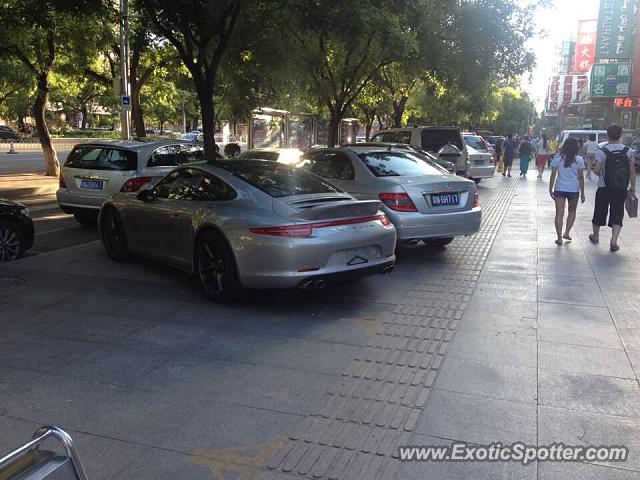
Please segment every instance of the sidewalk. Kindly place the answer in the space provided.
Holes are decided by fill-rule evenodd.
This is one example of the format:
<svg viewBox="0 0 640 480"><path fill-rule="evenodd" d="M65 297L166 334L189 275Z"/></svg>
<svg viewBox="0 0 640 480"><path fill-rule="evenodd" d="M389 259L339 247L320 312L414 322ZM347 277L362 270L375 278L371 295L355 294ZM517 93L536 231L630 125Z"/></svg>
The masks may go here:
<svg viewBox="0 0 640 480"><path fill-rule="evenodd" d="M640 219L625 219L619 252L612 254L607 247L611 229L601 230L601 245L592 245L586 236L590 233L596 180L587 181L587 202L579 206L573 241L560 246L555 245L554 206L548 194L549 171L542 180L514 178L518 186L453 343L411 444L416 445L437 445L456 440L479 444L522 442L541 445L562 442L568 445L625 445L631 450L628 462L611 464L541 463L524 467L519 464L491 463L405 463L399 479L443 478L504 479L637 479L640 475L640 302L637 290L640 279Z"/></svg>

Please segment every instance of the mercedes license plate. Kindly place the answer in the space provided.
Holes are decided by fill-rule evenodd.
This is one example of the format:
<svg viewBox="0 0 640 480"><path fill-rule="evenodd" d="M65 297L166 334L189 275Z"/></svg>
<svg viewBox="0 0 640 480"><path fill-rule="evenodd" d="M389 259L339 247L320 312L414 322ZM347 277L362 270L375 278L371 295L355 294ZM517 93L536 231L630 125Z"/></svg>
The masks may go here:
<svg viewBox="0 0 640 480"><path fill-rule="evenodd" d="M438 194L431 194L431 202L433 207L458 205L460 200L459 193L440 193Z"/></svg>
<svg viewBox="0 0 640 480"><path fill-rule="evenodd" d="M103 189L103 180L94 180L82 179L80 183L80 188L84 189L101 190Z"/></svg>

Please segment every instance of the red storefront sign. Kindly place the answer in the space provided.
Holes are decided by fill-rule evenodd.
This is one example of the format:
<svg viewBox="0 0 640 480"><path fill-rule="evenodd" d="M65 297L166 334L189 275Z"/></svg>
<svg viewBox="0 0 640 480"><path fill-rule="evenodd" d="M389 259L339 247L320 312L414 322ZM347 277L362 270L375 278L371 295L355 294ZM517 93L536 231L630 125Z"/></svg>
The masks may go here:
<svg viewBox="0 0 640 480"><path fill-rule="evenodd" d="M614 99L614 106L616 109L629 108L640 107L640 98L631 98L619 97Z"/></svg>
<svg viewBox="0 0 640 480"><path fill-rule="evenodd" d="M595 53L597 33L598 20L583 20L578 22L578 30L575 54L574 72L579 73L587 73L595 60Z"/></svg>

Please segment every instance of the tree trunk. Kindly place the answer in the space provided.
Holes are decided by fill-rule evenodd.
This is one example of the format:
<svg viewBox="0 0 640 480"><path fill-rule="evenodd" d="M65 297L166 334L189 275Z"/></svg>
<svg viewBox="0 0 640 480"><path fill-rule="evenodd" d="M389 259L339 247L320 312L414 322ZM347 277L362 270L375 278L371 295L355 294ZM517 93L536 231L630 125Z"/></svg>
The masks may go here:
<svg viewBox="0 0 640 480"><path fill-rule="evenodd" d="M38 75L37 86L37 94L34 106L34 116L36 128L43 151L45 162L47 176L59 177L60 173L60 164L58 160L56 151L53 146L51 137L47 126L45 109L48 102L48 88L49 72Z"/></svg>
<svg viewBox="0 0 640 480"><path fill-rule="evenodd" d="M160 135L162 135L164 130L163 131L164 122L161 121L160 124Z"/></svg>
<svg viewBox="0 0 640 480"><path fill-rule="evenodd" d="M334 147L338 144L340 139L338 138L339 132L338 133L340 121L342 120L342 117L337 109L331 107L330 112L330 119L328 137L328 147L330 148Z"/></svg>
<svg viewBox="0 0 640 480"><path fill-rule="evenodd" d="M137 137L146 137L146 131L145 127L143 110L141 105L140 96L141 87L138 82L132 79L131 86L131 95L132 111L131 113L133 122Z"/></svg>
<svg viewBox="0 0 640 480"><path fill-rule="evenodd" d="M82 130L86 130L87 126L88 116L88 109L86 105L87 104L84 104L81 109L82 120L81 124L81 128Z"/></svg>
<svg viewBox="0 0 640 480"><path fill-rule="evenodd" d="M372 121L367 120L367 122L365 126L365 138L367 142L370 140L370 136L372 128Z"/></svg>
<svg viewBox="0 0 640 480"><path fill-rule="evenodd" d="M408 97L403 95L399 101L393 101L394 117L394 128L398 128L402 126L402 119Z"/></svg>
<svg viewBox="0 0 640 480"><path fill-rule="evenodd" d="M202 123L204 142L205 157L208 162L215 162L216 158L215 129L215 112L213 98L213 86L210 88L204 84L197 89L201 110Z"/></svg>

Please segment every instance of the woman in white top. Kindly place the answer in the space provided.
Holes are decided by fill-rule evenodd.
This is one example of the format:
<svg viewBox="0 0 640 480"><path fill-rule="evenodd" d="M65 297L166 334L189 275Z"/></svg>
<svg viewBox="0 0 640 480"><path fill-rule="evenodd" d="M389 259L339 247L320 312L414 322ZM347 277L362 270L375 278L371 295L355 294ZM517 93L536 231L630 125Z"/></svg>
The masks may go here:
<svg viewBox="0 0 640 480"><path fill-rule="evenodd" d="M564 239L571 241L569 233L575 221L579 195L583 204L585 200L583 171L585 167L585 162L583 158L577 155L580 147L577 139L569 137L563 144L561 151L551 162L552 170L549 188L550 197L555 201L556 210L555 223L557 236L556 245L562 245ZM565 204L565 200L568 201L569 208L564 236L562 232Z"/></svg>

